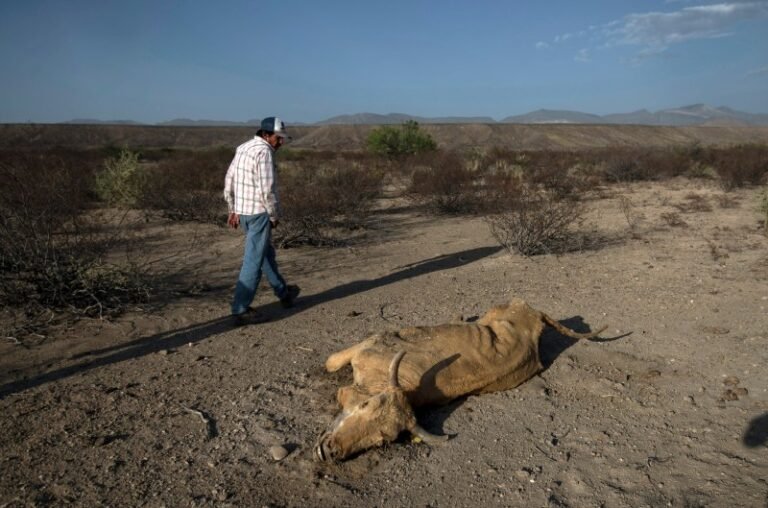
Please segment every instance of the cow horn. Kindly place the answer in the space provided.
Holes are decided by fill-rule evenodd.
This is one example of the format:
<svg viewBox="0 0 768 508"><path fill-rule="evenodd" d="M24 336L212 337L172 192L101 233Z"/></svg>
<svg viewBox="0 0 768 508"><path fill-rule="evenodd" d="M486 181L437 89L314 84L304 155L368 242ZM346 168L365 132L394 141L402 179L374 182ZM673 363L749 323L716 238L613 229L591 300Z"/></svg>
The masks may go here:
<svg viewBox="0 0 768 508"><path fill-rule="evenodd" d="M393 358L390 364L389 369L389 374L390 386L394 388L400 388L398 380L398 372L400 363L402 359L405 354L405 351L399 351Z"/></svg>
<svg viewBox="0 0 768 508"><path fill-rule="evenodd" d="M442 444L449 439L448 435L439 436L431 433L427 431L417 424L415 424L410 430L411 433L419 438L428 444L433 445L438 445Z"/></svg>

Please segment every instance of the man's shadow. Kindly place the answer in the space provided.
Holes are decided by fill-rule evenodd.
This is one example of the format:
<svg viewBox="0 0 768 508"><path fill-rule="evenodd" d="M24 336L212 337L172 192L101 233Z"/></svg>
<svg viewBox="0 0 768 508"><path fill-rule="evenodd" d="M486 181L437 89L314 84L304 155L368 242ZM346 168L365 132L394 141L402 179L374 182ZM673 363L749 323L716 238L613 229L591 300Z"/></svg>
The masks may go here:
<svg viewBox="0 0 768 508"><path fill-rule="evenodd" d="M180 329L163 332L105 348L81 353L71 359L80 361L72 365L24 379L10 382L0 387L0 398L48 383L58 381L62 379L108 365L117 363L165 350L172 350L187 344L198 342L232 329L231 319L228 317L218 318L202 323L188 326Z"/></svg>
<svg viewBox="0 0 768 508"><path fill-rule="evenodd" d="M399 267L397 271L375 279L362 279L336 286L319 293L298 298L294 312L300 312L309 308L360 293L366 292L384 286L431 273L455 268L472 263L480 259L493 255L501 250L500 246L482 247L460 252L442 255ZM259 309L268 312L276 308L278 304L270 304Z"/></svg>
<svg viewBox="0 0 768 508"><path fill-rule="evenodd" d="M56 381L101 367L165 350L171 350L186 344L199 342L213 336L232 330L234 326L230 317L226 316L179 329L162 332L105 348L82 353L73 360L81 360L74 364L28 378L9 382L0 387L0 398L48 383ZM404 266L400 270L376 279L353 281L298 300L296 310L288 314L275 303L262 307L265 314L275 320L318 305L411 278L468 264L498 252L502 247L483 247L439 256Z"/></svg>

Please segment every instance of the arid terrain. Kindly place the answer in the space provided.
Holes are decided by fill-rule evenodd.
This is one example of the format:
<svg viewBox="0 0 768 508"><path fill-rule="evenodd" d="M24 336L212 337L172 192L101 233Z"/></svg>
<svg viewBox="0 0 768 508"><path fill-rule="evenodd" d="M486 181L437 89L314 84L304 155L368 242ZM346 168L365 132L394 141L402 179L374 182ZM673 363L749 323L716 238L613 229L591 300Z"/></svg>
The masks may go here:
<svg viewBox="0 0 768 508"><path fill-rule="evenodd" d="M241 257L242 235L215 226L148 223L164 252L177 253L199 295L178 298L156 313L131 312L114 321L84 320L25 347L7 339L0 344L0 506L448 506L765 507L768 503L768 237L757 212L757 189L738 189L726 195L710 181L676 179L665 182L607 186L590 196L588 227L605 239L599 247L558 256L521 257L502 250L482 219L434 217L395 199L384 199L368 228L346 248L297 248L278 252L284 275L303 289L295 309L283 310L264 286L254 302L272 321L234 329L227 318L229 300ZM572 342L548 329L541 342L545 371L515 390L460 399L448 406L418 411L420 423L431 432L452 436L442 447L410 442L409 437L335 465L318 464L311 455L314 442L336 415L335 390L351 381L349 367L330 375L322 369L326 356L377 331L446 322L459 314L468 321L515 295L579 332L609 326L598 341ZM276 462L269 448L281 444L290 454Z"/></svg>
<svg viewBox="0 0 768 508"><path fill-rule="evenodd" d="M510 150L569 150L612 147L660 147L700 145L705 146L724 146L742 143L768 143L768 126L691 126L685 127L625 125L517 124L427 124L420 127L433 138L440 149L471 150L498 146ZM203 148L222 145L235 146L256 134L254 127L180 127L121 125L17 124L0 124L0 148L100 147L105 146L158 148ZM341 125L307 126L288 126L294 140L289 147L299 149L355 151L364 148L367 137L376 125Z"/></svg>

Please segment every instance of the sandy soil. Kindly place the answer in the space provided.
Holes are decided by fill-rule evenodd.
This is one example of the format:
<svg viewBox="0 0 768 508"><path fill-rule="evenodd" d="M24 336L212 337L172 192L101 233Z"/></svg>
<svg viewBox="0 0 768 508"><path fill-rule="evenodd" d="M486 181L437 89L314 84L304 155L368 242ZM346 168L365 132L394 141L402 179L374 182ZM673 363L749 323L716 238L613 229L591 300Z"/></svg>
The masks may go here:
<svg viewBox="0 0 768 508"><path fill-rule="evenodd" d="M736 192L730 207L721 207L722 193L707 184L677 181L612 188L591 203L590 223L611 241L601 249L527 259L502 251L480 218L437 218L403 207L385 206L363 238L344 249L298 249L279 252L283 272L303 290L298 307L285 312L264 288L255 303L273 318L269 323L234 329L225 316L241 253L241 235L218 228L196 227L206 240L185 255L190 277L202 289L199 297L177 300L158 314L129 314L115 322L84 322L28 349L4 340L0 347L0 507L50 505L113 506L760 506L768 504L768 240L757 218L755 190ZM552 331L545 334L541 351L548 368L516 390L465 398L448 406L419 411L420 423L430 431L454 436L444 445L435 448L402 440L336 465L319 464L312 459L311 446L335 416L335 389L351 381L349 369L329 375L321 367L327 355L379 330L445 322L460 313L467 319L517 295L579 332L609 324L601 342L570 342ZM187 228L171 228L161 248L183 252L189 248ZM269 453L272 446L283 445L290 454L278 462Z"/></svg>

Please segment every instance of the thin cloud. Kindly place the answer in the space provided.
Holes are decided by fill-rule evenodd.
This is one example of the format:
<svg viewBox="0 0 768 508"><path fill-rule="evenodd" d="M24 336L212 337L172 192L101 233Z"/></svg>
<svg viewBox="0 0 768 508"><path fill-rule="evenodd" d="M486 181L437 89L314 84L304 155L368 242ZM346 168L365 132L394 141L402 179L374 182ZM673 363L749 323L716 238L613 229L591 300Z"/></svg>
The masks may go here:
<svg viewBox="0 0 768 508"><path fill-rule="evenodd" d="M697 39L707 39L730 36L729 27L740 21L768 15L768 6L764 3L752 2L748 3L726 3L710 5L687 7L677 11L668 13L654 12L639 14L630 14L623 19L623 23L616 28L608 28L605 32L606 37L615 44L635 45L659 47Z"/></svg>
<svg viewBox="0 0 768 508"><path fill-rule="evenodd" d="M636 63L662 55L670 46L692 40L713 39L733 36L736 32L735 27L739 22L768 17L768 1L743 1L733 0L726 3L683 7L671 12L657 12L633 13L599 26L592 25L586 30L561 34L554 37L554 44L561 44L572 39L588 37L595 49L605 49L620 46L633 46L641 48L630 61ZM687 0L669 0L668 3L679 3ZM577 60L582 56L577 54Z"/></svg>
<svg viewBox="0 0 768 508"><path fill-rule="evenodd" d="M545 42L541 41L540 41L536 43L535 47L538 49L544 49L549 48L549 44Z"/></svg>
<svg viewBox="0 0 768 508"><path fill-rule="evenodd" d="M767 66L751 70L746 73L746 76L750 77L757 76L768 75L768 66Z"/></svg>
<svg viewBox="0 0 768 508"><path fill-rule="evenodd" d="M628 58L625 58L620 61L634 65L639 65L647 60L655 58L668 58L666 52L668 48L665 46L658 46L660 47L645 48Z"/></svg>
<svg viewBox="0 0 768 508"><path fill-rule="evenodd" d="M574 58L575 61L580 62L586 63L591 61L590 53L588 49L584 48L583 48L579 50L577 54Z"/></svg>

